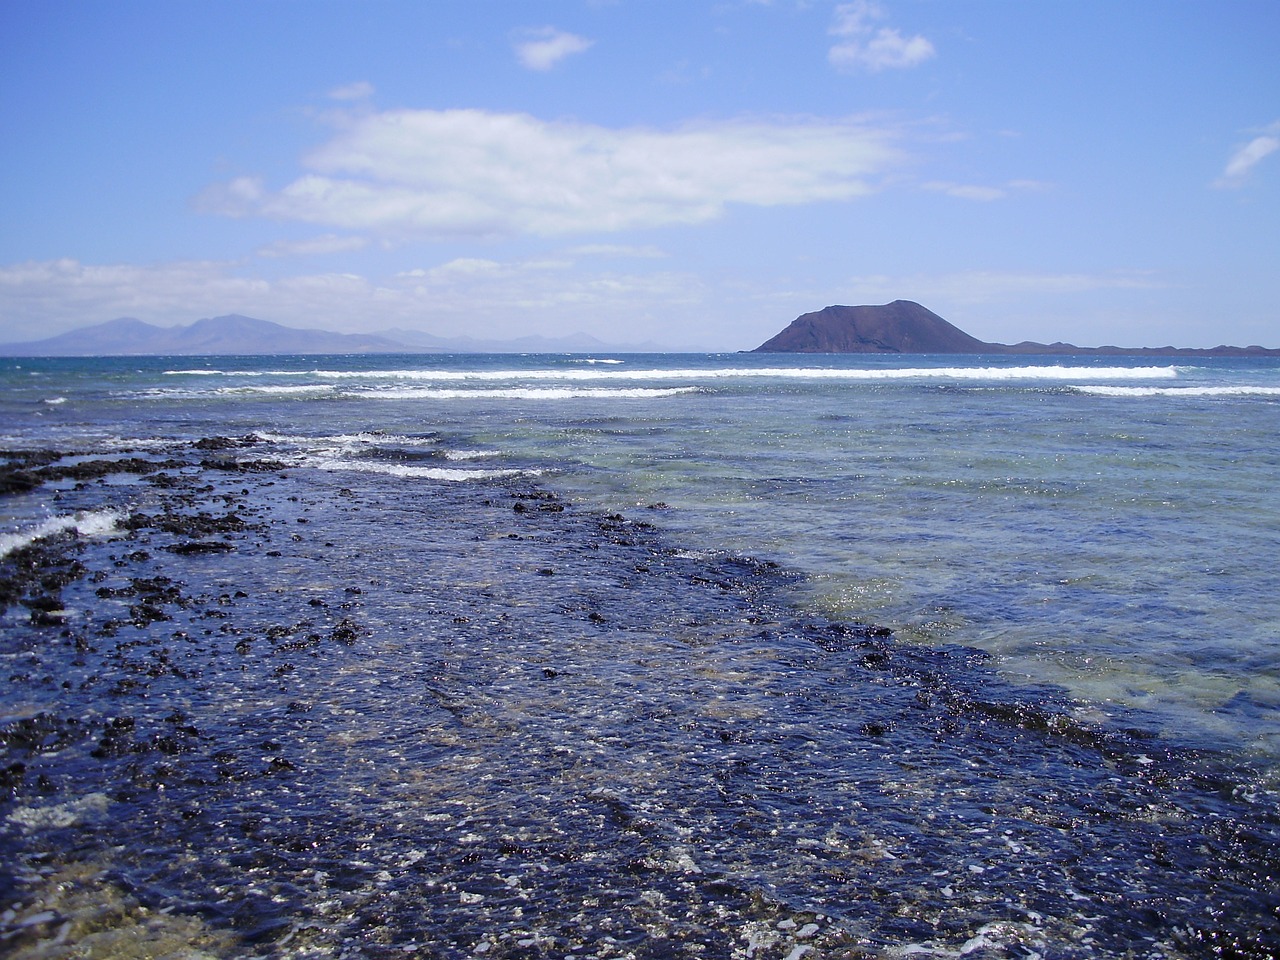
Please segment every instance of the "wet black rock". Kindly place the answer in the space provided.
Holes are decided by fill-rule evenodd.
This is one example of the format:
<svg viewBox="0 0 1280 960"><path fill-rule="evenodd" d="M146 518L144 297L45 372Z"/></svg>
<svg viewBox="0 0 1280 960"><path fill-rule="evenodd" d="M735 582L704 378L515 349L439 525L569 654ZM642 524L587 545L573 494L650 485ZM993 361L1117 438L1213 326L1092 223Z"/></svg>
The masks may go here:
<svg viewBox="0 0 1280 960"><path fill-rule="evenodd" d="M66 533L14 550L0 559L0 612L19 601L37 614L59 609L62 605L58 598L61 590L87 573L85 566L74 556L59 546L75 542L74 535Z"/></svg>
<svg viewBox="0 0 1280 960"><path fill-rule="evenodd" d="M224 541L192 541L173 545L163 548L170 552L180 555L197 555L229 552L235 549L233 545Z"/></svg>
<svg viewBox="0 0 1280 960"><path fill-rule="evenodd" d="M230 457L204 459L201 463L201 468L229 472L252 473L278 473L287 469L288 465L282 461L266 459L240 460Z"/></svg>
<svg viewBox="0 0 1280 960"><path fill-rule="evenodd" d="M26 774L27 766L21 762L14 762L0 768L0 799L12 796L22 785Z"/></svg>
<svg viewBox="0 0 1280 960"><path fill-rule="evenodd" d="M32 472L21 468L7 468L0 468L0 496L27 492L36 488L42 484L42 479Z"/></svg>
<svg viewBox="0 0 1280 960"><path fill-rule="evenodd" d="M80 737L82 726L77 718L63 718L51 713L42 712L33 716L16 719L0 727L0 744L19 755L31 756L60 750Z"/></svg>
<svg viewBox="0 0 1280 960"><path fill-rule="evenodd" d="M48 480L70 480L85 481L122 473L143 475L157 472L163 469L171 469L181 467L182 463L174 460L158 461L135 457L118 459L96 459L63 466L54 465L44 468L40 473Z"/></svg>
<svg viewBox="0 0 1280 960"><path fill-rule="evenodd" d="M8 450L0 451L0 456L5 462L0 465L0 474L10 469L27 469L44 466L62 459L66 454L61 451L45 449L35 450Z"/></svg>
<svg viewBox="0 0 1280 960"><path fill-rule="evenodd" d="M254 435L247 435L237 438L219 436L203 438L192 444L194 449L202 451L222 451L252 446L263 442L260 438Z"/></svg>
<svg viewBox="0 0 1280 960"><path fill-rule="evenodd" d="M361 629L349 619L345 618L333 629L330 635L330 639L336 642L346 645L350 645L356 642L359 638L361 634Z"/></svg>
<svg viewBox="0 0 1280 960"><path fill-rule="evenodd" d="M160 518L156 523L159 528L167 532L197 538L218 534L236 533L246 529L247 523L233 512L218 517L207 513L191 515L171 513Z"/></svg>
<svg viewBox="0 0 1280 960"><path fill-rule="evenodd" d="M888 647L881 641L892 636L892 631L884 626L834 622L825 624L809 624L804 627L804 634L826 652L865 650L864 661L871 661L881 665L888 660Z"/></svg>

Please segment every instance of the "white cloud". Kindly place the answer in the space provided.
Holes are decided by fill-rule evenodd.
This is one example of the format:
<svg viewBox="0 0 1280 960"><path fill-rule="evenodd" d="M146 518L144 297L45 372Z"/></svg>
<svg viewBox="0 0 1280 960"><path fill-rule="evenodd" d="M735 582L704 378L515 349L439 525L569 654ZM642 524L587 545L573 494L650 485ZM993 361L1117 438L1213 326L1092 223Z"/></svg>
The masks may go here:
<svg viewBox="0 0 1280 960"><path fill-rule="evenodd" d="M870 275L851 278L849 286L869 297L895 298L905 296L924 301L948 302L955 304L990 304L1027 297L1050 297L1083 294L1106 290L1147 290L1164 288L1165 284L1149 271L1121 270L1095 273L1079 272L1042 273L1025 271L970 270L946 274L902 276Z"/></svg>
<svg viewBox="0 0 1280 960"><path fill-rule="evenodd" d="M1242 186L1257 165L1265 158L1280 149L1280 121L1236 150L1229 160L1221 176L1214 182L1214 186L1222 188L1232 188Z"/></svg>
<svg viewBox="0 0 1280 960"><path fill-rule="evenodd" d="M570 248L569 253L581 256L595 256L617 258L657 259L663 259L669 256L666 252L656 246L648 245L598 244L588 244Z"/></svg>
<svg viewBox="0 0 1280 960"><path fill-rule="evenodd" d="M894 132L850 121L797 120L787 121L746 120L694 123L669 130L636 127L616 129L575 122L549 122L524 114L501 114L478 110L396 110L348 119L333 139L304 160L310 171L273 194L257 179L245 177L207 189L198 201L203 210L234 216L257 215L402 236L559 235L706 222L721 216L730 204L773 206L849 200L872 192L876 178L899 165Z"/></svg>
<svg viewBox="0 0 1280 960"><path fill-rule="evenodd" d="M984 202L989 202L1006 198L1013 192L1028 192L1046 189L1047 185L1039 181L1020 179L1009 181L1000 186L994 186L956 183L949 181L931 181L921 184L922 188L934 192L939 192L955 198Z"/></svg>
<svg viewBox="0 0 1280 960"><path fill-rule="evenodd" d="M491 276L502 270L502 265L497 261L485 258L457 258L426 271L411 271L408 275L436 280L447 280L453 278L470 278L480 276Z"/></svg>
<svg viewBox="0 0 1280 960"><path fill-rule="evenodd" d="M896 29L888 27L876 28L873 24L887 16L883 9L871 0L856 0L836 7L833 23L828 34L842 38L828 51L828 57L833 66L843 71L862 69L872 72L878 72L885 69L914 67L933 57L936 52L932 43L921 35L905 37Z"/></svg>
<svg viewBox="0 0 1280 960"><path fill-rule="evenodd" d="M225 183L213 184L200 193L193 201L195 208L202 212L238 217L251 215L266 198L266 187L260 177L241 176Z"/></svg>
<svg viewBox="0 0 1280 960"><path fill-rule="evenodd" d="M1007 192L1002 188L986 186L961 184L945 181L931 181L922 184L923 188L930 191L943 193L956 198L988 202L1001 199L1007 196Z"/></svg>
<svg viewBox="0 0 1280 960"><path fill-rule="evenodd" d="M634 330L642 326L647 337L678 345L688 343L705 319L706 292L697 277L674 271L641 272L576 268L571 260L538 258L505 262L482 258L459 258L377 279L346 272L295 274L273 279L239 275L246 265L223 261L196 261L141 265L92 265L69 259L0 265L0 316L5 319L0 341L17 342L38 339L126 315L161 325L184 324L202 317L238 312L291 326L353 331L372 331L398 326L451 336L512 337L534 333L563 335L581 330L623 341L635 339Z"/></svg>
<svg viewBox="0 0 1280 960"><path fill-rule="evenodd" d="M358 81L332 89L328 94L331 99L342 101L359 101L371 98L375 90L374 86L366 81Z"/></svg>
<svg viewBox="0 0 1280 960"><path fill-rule="evenodd" d="M6 339L18 340L42 338L64 330L128 315L161 324L230 312L246 312L271 290L264 280L234 276L225 263L210 261L180 261L157 265L110 264L92 265L66 258L52 261L35 261L0 267L0 315L6 319Z"/></svg>
<svg viewBox="0 0 1280 960"><path fill-rule="evenodd" d="M325 255L352 251L361 249L368 245L368 240L363 237L325 234L323 235L298 241L278 241L263 247L257 251L257 255L268 258L283 258L287 257Z"/></svg>
<svg viewBox="0 0 1280 960"><path fill-rule="evenodd" d="M586 51L593 45L594 41L550 27L527 30L521 35L525 38L515 43L517 57L522 65L529 69L537 71L548 71L568 56Z"/></svg>

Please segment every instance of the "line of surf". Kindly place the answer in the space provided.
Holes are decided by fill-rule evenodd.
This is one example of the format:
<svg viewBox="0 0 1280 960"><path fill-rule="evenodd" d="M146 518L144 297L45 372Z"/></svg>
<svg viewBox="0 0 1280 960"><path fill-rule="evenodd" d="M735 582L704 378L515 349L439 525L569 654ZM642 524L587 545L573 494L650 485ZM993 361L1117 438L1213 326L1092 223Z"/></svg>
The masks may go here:
<svg viewBox="0 0 1280 960"><path fill-rule="evenodd" d="M135 400L203 400L242 397L247 398L265 398L274 397L300 399L427 400L482 399L553 400L580 399L641 399L660 398L700 392L703 388L696 386L664 387L603 387L573 386L551 387L518 386L500 387L437 387L363 383L340 388L333 384L229 386L205 391L180 388L160 388L131 394Z"/></svg>
<svg viewBox="0 0 1280 960"><path fill-rule="evenodd" d="M307 461L308 465L331 472L354 472L380 474L402 478L435 480L453 482L500 479L518 476L538 476L542 471L521 469L475 469L438 467L332 458L319 458Z"/></svg>
<svg viewBox="0 0 1280 960"><path fill-rule="evenodd" d="M1166 397L1232 397L1255 396L1280 396L1280 387L1253 385L1172 387L1096 385L1074 385L1071 389L1087 394L1100 396L1124 398L1161 396Z"/></svg>
<svg viewBox="0 0 1280 960"><path fill-rule="evenodd" d="M528 387L459 389L415 387L409 388L379 388L359 391L356 395L364 399L393 400L429 399L433 400L474 399L562 400L577 399L637 399L662 398L700 392L701 388L692 386L668 388L615 388L609 389L572 387L550 388L532 388Z"/></svg>
<svg viewBox="0 0 1280 960"><path fill-rule="evenodd" d="M165 371L174 375L190 373L203 376L220 373L228 377L311 377L321 380L468 382L534 381L619 381L761 379L862 381L916 379L987 380L1046 380L1061 381L1082 378L1112 380L1142 380L1175 378L1180 374L1177 366L1106 366L1052 365L986 366L840 368L818 367L765 367L610 369L591 367L520 369L512 368L495 369L291 370L253 371Z"/></svg>

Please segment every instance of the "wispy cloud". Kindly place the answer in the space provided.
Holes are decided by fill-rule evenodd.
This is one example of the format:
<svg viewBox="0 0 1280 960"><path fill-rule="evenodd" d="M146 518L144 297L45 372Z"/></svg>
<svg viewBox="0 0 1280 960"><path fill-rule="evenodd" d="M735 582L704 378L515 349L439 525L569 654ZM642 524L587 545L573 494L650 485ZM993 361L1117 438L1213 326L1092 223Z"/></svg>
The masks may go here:
<svg viewBox="0 0 1280 960"><path fill-rule="evenodd" d="M1011 193L1043 190L1047 186L1039 181L1027 180L1012 180L998 186L956 183L949 181L931 181L921 184L922 188L929 191L942 193L955 198L984 202L989 202L1007 198Z"/></svg>
<svg viewBox="0 0 1280 960"><path fill-rule="evenodd" d="M648 245L641 246L618 244L588 244L574 247L569 250L570 254L581 256L594 256L614 258L649 259L663 259L669 256L666 252L656 246Z"/></svg>
<svg viewBox="0 0 1280 960"><path fill-rule="evenodd" d="M1002 199L1007 196L1007 191L1003 188L979 185L962 184L946 181L930 181L921 185L925 190L942 193L956 198L986 202Z"/></svg>
<svg viewBox="0 0 1280 960"><path fill-rule="evenodd" d="M548 71L568 56L586 51L595 42L586 38L551 27L545 27L522 31L515 43L515 50L519 61L526 68L537 71Z"/></svg>
<svg viewBox="0 0 1280 960"><path fill-rule="evenodd" d="M256 215L398 236L464 236L559 235L706 222L721 216L730 205L777 206L848 200L871 193L878 179L902 162L894 130L853 121L730 121L689 124L672 129L615 128L475 110L398 110L347 119L333 139L304 159L309 171L274 193L258 178L242 177L207 189L197 202L203 210L234 216Z"/></svg>
<svg viewBox="0 0 1280 960"><path fill-rule="evenodd" d="M1124 270L1096 272L1040 272L1005 270L968 270L946 274L902 276L868 275L851 278L849 285L869 296L900 296L902 290L910 290L914 296L931 301L970 304L989 304L1032 296L1068 296L1104 290L1146 290L1163 288L1166 284L1156 275L1148 271Z"/></svg>
<svg viewBox="0 0 1280 960"><path fill-rule="evenodd" d="M932 43L922 35L904 37L898 29L882 26L877 28L875 24L888 17L883 8L872 0L853 0L855 2L837 5L833 21L828 33L841 39L829 49L828 57L833 66L843 71L864 70L875 73L885 69L914 67L935 56L936 51Z"/></svg>
<svg viewBox="0 0 1280 960"><path fill-rule="evenodd" d="M704 304L706 292L698 278L676 271L629 272L609 270L577 269L570 259L537 257L506 262L480 258L458 258L432 267L402 272L381 288L380 301L415 303L420 314L427 303L432 314L471 318L499 318L508 324L513 316L528 318L553 317L562 321L566 314L598 316L601 310L617 318L619 329L625 329L629 318L638 311L648 315L656 309L664 313L667 327L661 334L678 342L688 337L689 316L680 312Z"/></svg>
<svg viewBox="0 0 1280 960"><path fill-rule="evenodd" d="M166 326L233 311L298 327L370 331L395 326L453 333L463 328L477 336L513 336L534 333L562 333L589 328L601 315L613 318L619 331L645 326L646 334L676 344L686 343L705 312L706 293L699 278L677 271L579 269L571 258L540 258L506 261L462 257L380 278L347 272L300 273L271 279L244 275L252 266L230 261L187 261L153 264L88 264L68 259L0 265L0 316L5 317L5 341L32 340L125 315Z"/></svg>
<svg viewBox="0 0 1280 960"><path fill-rule="evenodd" d="M235 276L228 263L217 261L177 261L159 265L129 264L87 264L68 258L0 266L0 308L14 333L13 339L33 339L74 327L127 315L162 324L235 311L248 312L271 287L260 279Z"/></svg>
<svg viewBox="0 0 1280 960"><path fill-rule="evenodd" d="M374 85L366 81L359 81L337 87L329 91L328 96L332 99L340 101L358 101L371 98L375 91Z"/></svg>
<svg viewBox="0 0 1280 960"><path fill-rule="evenodd" d="M1280 149L1280 120L1261 131L1253 138L1234 152L1225 167L1222 174L1212 185L1219 188L1235 188L1243 186L1259 163L1268 156Z"/></svg>
<svg viewBox="0 0 1280 960"><path fill-rule="evenodd" d="M319 236L296 241L278 241L261 248L257 251L258 255L267 258L278 258L325 255L352 251L362 249L368 245L367 238L355 236L342 236L334 234L326 234Z"/></svg>
<svg viewBox="0 0 1280 960"><path fill-rule="evenodd" d="M477 258L463 257L454 259L430 269L420 268L402 272L396 275L397 280L411 280L415 282L425 280L444 281L462 278L491 277L503 270L503 265L498 261L486 258Z"/></svg>

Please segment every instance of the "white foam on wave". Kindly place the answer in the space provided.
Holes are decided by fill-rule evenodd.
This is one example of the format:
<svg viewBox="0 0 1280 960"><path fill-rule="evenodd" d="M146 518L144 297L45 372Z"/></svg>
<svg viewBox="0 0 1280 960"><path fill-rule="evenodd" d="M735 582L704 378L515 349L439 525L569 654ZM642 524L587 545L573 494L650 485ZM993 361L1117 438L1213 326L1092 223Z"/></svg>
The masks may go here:
<svg viewBox="0 0 1280 960"><path fill-rule="evenodd" d="M144 391L131 395L137 400L196 400L242 396L268 397L273 395L285 397L316 396L338 396L360 399L390 400L421 399L527 399L550 400L587 398L610 399L631 399L656 398L699 392L701 388L694 386L670 387L597 388L585 387L518 387L472 388L392 387L361 386L354 389L341 389L337 384L295 384L291 385L241 385L220 387L209 391L201 391L165 388ZM364 379L378 379L381 374L361 374Z"/></svg>
<svg viewBox="0 0 1280 960"><path fill-rule="evenodd" d="M380 472L404 476L434 477L438 479L470 479L482 476L503 476L529 472L520 470L500 471L462 471L355 460L349 458L380 447L404 448L436 448L447 461L466 461L502 457L502 451L490 449L441 449L439 438L370 432L313 437L278 434L257 430L254 435L265 442L299 448L303 451L295 461L300 465L320 466L325 469L351 469L366 472Z"/></svg>
<svg viewBox="0 0 1280 960"><path fill-rule="evenodd" d="M343 459L317 459L309 462L313 466L327 471L373 473L405 478L439 480L453 482L462 482L475 480L498 479L517 476L538 476L542 471L514 469L470 469L433 467Z"/></svg>
<svg viewBox="0 0 1280 960"><path fill-rule="evenodd" d="M124 516L116 510L103 510L51 518L30 529L7 534L0 535L0 557L30 545L38 540L47 538L72 529L78 536L89 537L110 536L118 532L118 523Z"/></svg>
<svg viewBox="0 0 1280 960"><path fill-rule="evenodd" d="M453 450L445 451L444 455L447 460L456 461L463 461L488 458L502 456L501 451L496 450L474 449L469 449L465 450Z"/></svg>
<svg viewBox="0 0 1280 960"><path fill-rule="evenodd" d="M589 381L758 379L883 380L930 378L976 380L1045 379L1059 381L1084 377L1121 380L1174 378L1180 374L1176 366L1106 367L1051 365L1015 366L880 367L874 368L767 367L612 369L583 368L474 370L430 370L341 371L315 370L308 374L324 379L378 379L459 382L527 381L532 380Z"/></svg>
<svg viewBox="0 0 1280 960"><path fill-rule="evenodd" d="M1150 397L1154 396L1175 397L1227 397L1250 396L1280 396L1280 387L1239 385L1235 386L1165 387L1145 387L1102 385L1074 385L1071 389L1088 394L1112 397Z"/></svg>
<svg viewBox="0 0 1280 960"><path fill-rule="evenodd" d="M329 393L336 389L334 385L328 384L301 384L299 385L240 385L216 388L215 393L219 395L238 394L268 394L291 395L310 393Z"/></svg>
<svg viewBox="0 0 1280 960"><path fill-rule="evenodd" d="M115 450L160 450L182 446L184 442L172 439L159 437L127 437L115 435L103 437L100 442L104 447Z"/></svg>
<svg viewBox="0 0 1280 960"><path fill-rule="evenodd" d="M718 376L772 376L797 379L865 380L938 379L965 380L1044 380L1059 381L1089 377L1104 379L1163 379L1176 377L1180 374L1176 367L1088 367L1049 365L1045 366L977 367L920 367L857 369L806 368L800 369L777 368L737 371L717 371Z"/></svg>
<svg viewBox="0 0 1280 960"><path fill-rule="evenodd" d="M180 401L220 399L238 396L286 396L329 395L337 389L334 384L282 384L278 385L239 385L218 387L202 390L183 388L152 388L120 395L126 399L144 401Z"/></svg>
<svg viewBox="0 0 1280 960"><path fill-rule="evenodd" d="M971 366L839 368L821 367L747 367L701 368L696 367L604 369L604 365L621 365L624 361L588 359L573 361L574 366L536 369L414 369L223 371L212 370L167 372L242 377L312 377L325 380L460 382L547 381L619 381L761 379L870 381L916 379L990 380L1066 380L1086 378L1113 380L1142 380L1176 378L1180 373L1177 366L1113 366L1103 367L1072 365ZM290 389L282 386L242 387L222 388L266 391Z"/></svg>
<svg viewBox="0 0 1280 960"><path fill-rule="evenodd" d="M359 396L371 399L398 400L423 399L512 399L535 400L592 399L637 399L660 398L700 392L701 388L692 386L669 388L536 388L522 387L478 389L420 388L385 388L361 392Z"/></svg>
<svg viewBox="0 0 1280 960"><path fill-rule="evenodd" d="M354 448L381 445L393 445L399 447L431 447L438 446L439 440L433 437L420 437L372 432L367 432L321 436L307 436L279 434L258 430L253 435L265 442L327 448Z"/></svg>
<svg viewBox="0 0 1280 960"><path fill-rule="evenodd" d="M57 396L50 398L45 398L42 402L47 405L55 406L63 404L67 402L67 398L63 396Z"/></svg>

